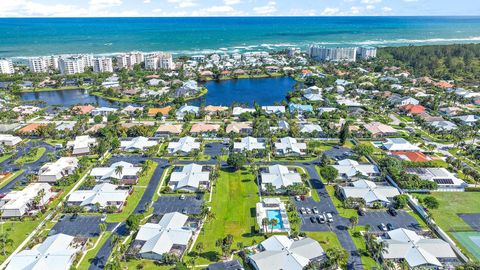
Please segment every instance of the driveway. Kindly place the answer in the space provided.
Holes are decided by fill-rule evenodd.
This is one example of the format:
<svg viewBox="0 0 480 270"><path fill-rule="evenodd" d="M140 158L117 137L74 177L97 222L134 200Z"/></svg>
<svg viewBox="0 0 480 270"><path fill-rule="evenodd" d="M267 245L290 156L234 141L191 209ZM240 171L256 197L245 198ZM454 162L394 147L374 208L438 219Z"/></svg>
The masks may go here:
<svg viewBox="0 0 480 270"><path fill-rule="evenodd" d="M49 234L53 235L59 233L61 233L77 237L97 237L100 233L99 225L101 222L101 215L88 216L80 215L73 219L72 220L72 215L65 215L64 218L56 223L49 233ZM107 226L107 230L111 230L115 227L116 223L108 223Z"/></svg>
<svg viewBox="0 0 480 270"><path fill-rule="evenodd" d="M212 159L213 158L218 155L218 156L222 155L222 149L227 149L228 151L228 145L223 144L223 143L216 142L214 143L206 143L204 149L204 153L205 155L209 155Z"/></svg>
<svg viewBox="0 0 480 270"><path fill-rule="evenodd" d="M25 171L0 189L0 193L6 193L10 192L12 188L16 186L17 183L27 183L26 175L32 173L36 173L47 161L47 153L56 151L53 146L43 142L38 142L34 144L31 140L24 145L17 147L16 154L2 163L1 166L12 171L17 171L23 168ZM37 161L31 163L25 164L20 168L18 165L14 164L14 161L26 153L30 151L34 147L45 147L46 151Z"/></svg>
<svg viewBox="0 0 480 270"><path fill-rule="evenodd" d="M172 212L178 212L182 213L185 208L186 214L190 215L191 214L200 214L201 206L203 202L203 198L198 199L197 196L185 196L185 200L180 200L179 196L162 196L153 204L154 210L154 214L161 215Z"/></svg>
<svg viewBox="0 0 480 270"><path fill-rule="evenodd" d="M415 218L410 215L405 211L401 210L397 211L397 216L393 216L389 214L386 210L381 210L377 211L367 211L364 216L359 216L358 225L364 226L368 224L371 228L370 230L374 232L378 232L382 230L378 227L381 223L387 224L388 223L392 224L396 228L404 228L416 231L421 231L422 229L420 225Z"/></svg>

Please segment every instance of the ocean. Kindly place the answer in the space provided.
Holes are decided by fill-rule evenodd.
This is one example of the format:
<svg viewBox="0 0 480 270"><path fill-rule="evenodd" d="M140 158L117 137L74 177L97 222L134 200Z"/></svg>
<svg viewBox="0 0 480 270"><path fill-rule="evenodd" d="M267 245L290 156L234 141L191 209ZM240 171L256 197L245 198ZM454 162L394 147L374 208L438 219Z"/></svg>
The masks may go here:
<svg viewBox="0 0 480 270"><path fill-rule="evenodd" d="M194 18L0 18L0 57L17 57L72 53L83 53L106 54L136 50L147 52L154 51L168 51L178 54L202 54L222 51L237 52L280 49L290 47L304 48L311 44L330 46L390 46L461 43L480 43L480 17L216 17Z"/></svg>

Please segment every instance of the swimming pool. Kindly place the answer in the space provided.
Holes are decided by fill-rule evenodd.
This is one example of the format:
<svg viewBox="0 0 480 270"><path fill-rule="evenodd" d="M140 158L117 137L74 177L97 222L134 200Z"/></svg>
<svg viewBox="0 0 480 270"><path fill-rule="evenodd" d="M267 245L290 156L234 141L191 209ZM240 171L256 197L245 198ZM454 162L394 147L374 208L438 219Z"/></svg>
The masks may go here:
<svg viewBox="0 0 480 270"><path fill-rule="evenodd" d="M270 220L275 219L278 221L277 224L278 225L273 226L273 229L282 229L284 228L280 210L267 210L267 218ZM269 224L269 228L272 228L271 224L270 226Z"/></svg>

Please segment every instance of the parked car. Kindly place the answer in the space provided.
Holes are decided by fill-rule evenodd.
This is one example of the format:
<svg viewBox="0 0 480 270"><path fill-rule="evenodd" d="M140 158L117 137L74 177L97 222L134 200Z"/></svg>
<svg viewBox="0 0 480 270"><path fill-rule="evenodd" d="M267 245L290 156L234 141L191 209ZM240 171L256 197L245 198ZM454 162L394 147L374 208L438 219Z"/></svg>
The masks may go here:
<svg viewBox="0 0 480 270"><path fill-rule="evenodd" d="M326 219L324 215L323 214L318 216L317 215L317 219L320 224L324 224L326 221Z"/></svg>
<svg viewBox="0 0 480 270"><path fill-rule="evenodd" d="M300 212L302 215L307 213L306 212L306 211L304 207L301 207L300 210Z"/></svg>
<svg viewBox="0 0 480 270"><path fill-rule="evenodd" d="M386 211L390 214L390 215L395 216L398 214L397 210L391 207Z"/></svg>
<svg viewBox="0 0 480 270"><path fill-rule="evenodd" d="M71 221L75 220L78 216L78 213L74 213L70 218L70 222Z"/></svg>
<svg viewBox="0 0 480 270"><path fill-rule="evenodd" d="M312 223L316 223L317 222L316 218L312 216L311 218L310 216L310 220Z"/></svg>
<svg viewBox="0 0 480 270"><path fill-rule="evenodd" d="M58 222L59 220L59 222L64 220L65 216L66 215L62 215L59 219Z"/></svg>
<svg viewBox="0 0 480 270"><path fill-rule="evenodd" d="M185 200L185 198L186 198L184 194L180 195L179 199L180 197L180 200Z"/></svg>
<svg viewBox="0 0 480 270"><path fill-rule="evenodd" d="M296 195L298 196L295 196L295 200L297 201L301 201L301 200L300 196Z"/></svg>
<svg viewBox="0 0 480 270"><path fill-rule="evenodd" d="M360 216L364 216L366 213L366 209L362 207L358 208L358 213Z"/></svg>
<svg viewBox="0 0 480 270"><path fill-rule="evenodd" d="M312 210L314 214L318 214L319 212L317 207L313 207Z"/></svg>
<svg viewBox="0 0 480 270"><path fill-rule="evenodd" d="M330 223L334 222L333 221L333 217L331 213L327 213L326 216L327 221Z"/></svg>
<svg viewBox="0 0 480 270"><path fill-rule="evenodd" d="M395 229L395 226L393 224L389 223L387 225L387 229L390 231Z"/></svg>
<svg viewBox="0 0 480 270"><path fill-rule="evenodd" d="M101 221L104 222L106 220L107 216L104 212L101 217Z"/></svg>
<svg viewBox="0 0 480 270"><path fill-rule="evenodd" d="M388 229L384 223L382 223L378 226L381 231L388 231Z"/></svg>
<svg viewBox="0 0 480 270"><path fill-rule="evenodd" d="M308 214L312 214L312 212L310 208L306 208L306 213Z"/></svg>
<svg viewBox="0 0 480 270"><path fill-rule="evenodd" d="M187 209L185 208L182 209L182 214L187 214Z"/></svg>

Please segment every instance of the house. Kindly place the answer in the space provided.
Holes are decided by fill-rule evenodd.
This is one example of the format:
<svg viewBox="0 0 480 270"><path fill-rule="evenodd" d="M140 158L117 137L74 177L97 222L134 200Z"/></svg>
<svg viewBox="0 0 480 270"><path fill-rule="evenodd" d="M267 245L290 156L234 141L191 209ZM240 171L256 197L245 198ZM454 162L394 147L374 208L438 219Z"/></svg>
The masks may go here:
<svg viewBox="0 0 480 270"><path fill-rule="evenodd" d="M441 116L433 116L425 112L423 113L417 114L416 117L428 123L438 121L444 121L443 117Z"/></svg>
<svg viewBox="0 0 480 270"><path fill-rule="evenodd" d="M397 134L398 131L390 126L379 122L370 122L372 123L365 124L364 127L373 137L377 137L390 136Z"/></svg>
<svg viewBox="0 0 480 270"><path fill-rule="evenodd" d="M338 96L337 98L337 102L340 106L341 105L349 107L362 107L362 104L356 100L355 99L347 98L343 96Z"/></svg>
<svg viewBox="0 0 480 270"><path fill-rule="evenodd" d="M91 113L95 108L94 106L90 105L76 105L78 106L73 106L71 111L72 111L73 114L82 115L86 115Z"/></svg>
<svg viewBox="0 0 480 270"><path fill-rule="evenodd" d="M401 106L400 109L401 110L410 115L416 115L420 114L425 113L426 109L425 107L421 105L417 105L409 104L410 105Z"/></svg>
<svg viewBox="0 0 480 270"><path fill-rule="evenodd" d="M22 140L20 137L11 135L9 134L0 134L0 145L5 146L14 146L21 142Z"/></svg>
<svg viewBox="0 0 480 270"><path fill-rule="evenodd" d="M73 175L73 174L78 167L79 163L77 158L73 157L62 157L55 162L46 163L40 168L38 178L38 182L54 183L64 177L69 175Z"/></svg>
<svg viewBox="0 0 480 270"><path fill-rule="evenodd" d="M43 206L49 202L55 195L51 190L51 186L46 183L33 183L30 184L22 190L12 190L2 198L0 198L0 210L2 214L2 217L8 218L13 217L21 217L33 210L33 202L35 199L41 192L43 190L44 195L40 200L38 206Z"/></svg>
<svg viewBox="0 0 480 270"><path fill-rule="evenodd" d="M347 159L336 161L338 162L334 165L331 166L338 170L339 179L340 178L350 179L358 176L362 176L371 178L380 175L380 171L378 167L374 165L370 164L361 164L355 160Z"/></svg>
<svg viewBox="0 0 480 270"><path fill-rule="evenodd" d="M154 140L149 140L151 139L141 136L138 137L130 139L132 140L127 140L121 141L121 149L126 151L133 150L145 150L158 144L158 141Z"/></svg>
<svg viewBox="0 0 480 270"><path fill-rule="evenodd" d="M218 124L200 123L197 123L193 124L190 130L190 133L194 134L209 133L216 133L219 131L220 127L220 125Z"/></svg>
<svg viewBox="0 0 480 270"><path fill-rule="evenodd" d="M284 106L262 106L262 110L263 110L268 114L282 114L286 111Z"/></svg>
<svg viewBox="0 0 480 270"><path fill-rule="evenodd" d="M397 188L390 186L377 186L374 182L362 179L351 183L351 186L341 187L340 188L341 193L344 199L349 198L363 199L368 207L372 207L374 203L380 203L384 206L388 206L391 202L392 198L400 194Z"/></svg>
<svg viewBox="0 0 480 270"><path fill-rule="evenodd" d="M136 167L132 164L124 161L119 161L121 162L116 162L112 164L108 167L97 167L92 169L89 176L95 177L97 182L103 182L114 183L118 182L123 185L133 185L137 183L139 175L142 169L141 167Z"/></svg>
<svg viewBox="0 0 480 270"><path fill-rule="evenodd" d="M211 264L205 269L208 270L244 270L243 266L242 266L238 260L234 260L230 261L223 261L216 263Z"/></svg>
<svg viewBox="0 0 480 270"><path fill-rule="evenodd" d="M170 153L176 153L187 154L191 152L193 150L200 149L200 143L194 141L196 140L192 137L187 136L187 137L180 138L178 142L170 142L167 147L167 151Z"/></svg>
<svg viewBox="0 0 480 270"><path fill-rule="evenodd" d="M297 141L297 139L290 137L280 138L279 142L276 142L275 145L276 153L280 155L305 155L307 147L306 143L301 143Z"/></svg>
<svg viewBox="0 0 480 270"><path fill-rule="evenodd" d="M96 139L91 137L87 135L83 135L81 136L77 136L74 141L68 141L66 146L72 149L72 155L84 155L89 154L93 147L97 145Z"/></svg>
<svg viewBox="0 0 480 270"><path fill-rule="evenodd" d="M405 152L400 151L396 152L391 152L391 154L402 160L404 160L412 162L427 162L431 160L431 158L424 154L420 152Z"/></svg>
<svg viewBox="0 0 480 270"><path fill-rule="evenodd" d="M411 97L402 97L404 98L400 98L397 102L395 102L398 106L415 105L419 105L420 102L416 99Z"/></svg>
<svg viewBox="0 0 480 270"><path fill-rule="evenodd" d="M324 113L332 112L337 110L337 108L333 107L321 107L319 108L318 109L318 114L321 115Z"/></svg>
<svg viewBox="0 0 480 270"><path fill-rule="evenodd" d="M127 106L121 110L122 113L128 115L133 115L137 112L143 112L144 107L137 107L135 106L129 105Z"/></svg>
<svg viewBox="0 0 480 270"><path fill-rule="evenodd" d="M458 119L460 122L469 126L473 126L480 120L480 116L474 115L463 115L461 116L453 117L453 119Z"/></svg>
<svg viewBox="0 0 480 270"><path fill-rule="evenodd" d="M37 123L31 123L27 125L18 130L18 133L25 134L31 134L36 132L39 127L46 126L45 124Z"/></svg>
<svg viewBox="0 0 480 270"><path fill-rule="evenodd" d="M103 183L93 187L93 189L89 190L77 190L71 193L67 201L67 206L77 205L93 211L104 209L107 207L114 207L119 210L123 208L125 202L129 194L129 189L118 189L119 186L108 183Z"/></svg>
<svg viewBox="0 0 480 270"><path fill-rule="evenodd" d="M235 123L228 124L226 128L226 133L241 133L248 134L252 132L253 128L251 123L245 122L233 122Z"/></svg>
<svg viewBox="0 0 480 270"><path fill-rule="evenodd" d="M398 151L407 152L420 152L421 150L420 148L412 144L406 140L402 138L388 138L381 144L384 149L391 152L400 152Z"/></svg>
<svg viewBox="0 0 480 270"><path fill-rule="evenodd" d="M303 97L308 100L313 101L322 101L323 99L322 93L322 89L316 86L312 86L308 88L303 90Z"/></svg>
<svg viewBox="0 0 480 270"><path fill-rule="evenodd" d="M414 268L423 267L437 269L443 269L443 264L454 262L458 260L450 245L446 242L440 239L436 239L426 238L418 235L416 232L402 228L400 228L387 232L385 237L378 240L385 243L386 248L381 253L382 260L392 260L398 262L403 260L407 262L410 268Z"/></svg>
<svg viewBox="0 0 480 270"><path fill-rule="evenodd" d="M284 235L274 235L260 243L259 248L261 252L248 256L250 262L256 270L276 270L280 269L291 270L303 270L311 261L319 261L323 259L325 255L325 253L318 242L308 237L296 241Z"/></svg>
<svg viewBox="0 0 480 270"><path fill-rule="evenodd" d="M96 108L91 111L91 115L94 116L100 115L101 116L109 116L107 115L115 113L117 112L117 108L103 107L98 107L100 108Z"/></svg>
<svg viewBox="0 0 480 270"><path fill-rule="evenodd" d="M5 270L21 270L48 269L63 270L72 268L77 253L81 251L82 246L75 242L75 238L72 236L60 233L46 238L41 244L35 246L29 250L24 250L12 256L10 261Z"/></svg>
<svg viewBox="0 0 480 270"><path fill-rule="evenodd" d="M288 106L290 112L292 113L297 112L301 114L306 113L313 112L313 107L312 105L308 105L300 104L290 103Z"/></svg>
<svg viewBox="0 0 480 270"><path fill-rule="evenodd" d="M303 183L300 174L295 171L291 171L288 167L281 165L275 165L269 166L267 172L261 172L261 182L262 190L267 190L267 185L272 185L276 191L283 191L283 189L292 185L301 184Z"/></svg>
<svg viewBox="0 0 480 270"><path fill-rule="evenodd" d="M190 114L198 115L199 113L199 107L195 106L187 105L183 105L177 110L176 115L177 119L183 119L185 115Z"/></svg>
<svg viewBox="0 0 480 270"><path fill-rule="evenodd" d="M199 93L201 88L199 87L197 82L193 80L189 80L189 81L183 83L183 85L174 92L173 95L174 98L183 97L187 97L195 95Z"/></svg>
<svg viewBox="0 0 480 270"><path fill-rule="evenodd" d="M243 113L252 113L256 112L256 110L252 108L235 107L234 107L232 111L232 115L234 116L238 116Z"/></svg>
<svg viewBox="0 0 480 270"><path fill-rule="evenodd" d="M407 168L405 173L413 174L419 176L421 180L429 181L437 183L439 189L462 189L468 185L462 180L458 178L450 172L445 168L427 168L415 167L413 168Z"/></svg>
<svg viewBox="0 0 480 270"><path fill-rule="evenodd" d="M440 131L450 131L455 130L458 128L457 125L450 121L443 120L441 121L436 121L428 123L431 124L429 125Z"/></svg>
<svg viewBox="0 0 480 270"><path fill-rule="evenodd" d="M181 171L175 171L171 173L170 179L168 185L173 190L179 190L191 192L196 192L200 188L204 189L208 189L210 182L209 177L211 172L203 170L203 166L192 163L183 167Z"/></svg>
<svg viewBox="0 0 480 270"><path fill-rule="evenodd" d="M290 128L290 126L288 122L284 120L280 120L279 122L278 120L278 125L273 127L270 127L271 132L272 131L283 130L289 130Z"/></svg>
<svg viewBox="0 0 480 270"><path fill-rule="evenodd" d="M321 125L315 124L302 124L300 127L300 133L318 134L323 132L323 129L319 126Z"/></svg>
<svg viewBox="0 0 480 270"><path fill-rule="evenodd" d="M167 107L159 108L151 108L149 109L147 114L151 117L155 117L159 114L160 114L164 116L169 114L169 113L173 108L170 106L165 106Z"/></svg>
<svg viewBox="0 0 480 270"><path fill-rule="evenodd" d="M34 106L26 105L22 105L13 108L12 111L21 115L24 116L30 115L35 113L41 110L41 108Z"/></svg>
<svg viewBox="0 0 480 270"><path fill-rule="evenodd" d="M139 230L132 245L138 247L140 256L145 259L157 260L161 260L165 253L173 253L180 257L185 252L193 234L192 230L186 226L189 217L177 212L172 212L164 215L158 223L148 223L141 225Z"/></svg>
<svg viewBox="0 0 480 270"><path fill-rule="evenodd" d="M155 136L174 135L181 134L183 127L181 124L173 124L167 123L165 124L161 124L157 129L155 134L157 135Z"/></svg>
<svg viewBox="0 0 480 270"><path fill-rule="evenodd" d="M222 106L217 106L209 105L203 108L206 113L211 115L214 114L227 111L228 109L228 107Z"/></svg>
<svg viewBox="0 0 480 270"><path fill-rule="evenodd" d="M246 137L242 138L240 142L234 142L233 149L233 150L237 152L246 151L244 150L249 151L260 150L265 149L265 144L264 140L260 140L256 138L248 136L249 137Z"/></svg>

